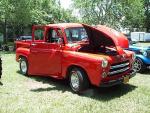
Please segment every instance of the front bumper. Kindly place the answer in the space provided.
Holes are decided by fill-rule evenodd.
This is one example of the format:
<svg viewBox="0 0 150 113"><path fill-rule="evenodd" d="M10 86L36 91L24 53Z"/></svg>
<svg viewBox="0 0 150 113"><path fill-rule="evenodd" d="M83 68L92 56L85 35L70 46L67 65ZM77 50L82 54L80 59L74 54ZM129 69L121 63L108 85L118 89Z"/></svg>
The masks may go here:
<svg viewBox="0 0 150 113"><path fill-rule="evenodd" d="M126 76L122 76L121 78L115 80L107 81L109 82L104 82L99 85L101 87L108 87L113 86L118 84L122 84L124 80L124 77L129 76L129 79L135 76L136 74L136 72L132 70L132 71L129 72Z"/></svg>

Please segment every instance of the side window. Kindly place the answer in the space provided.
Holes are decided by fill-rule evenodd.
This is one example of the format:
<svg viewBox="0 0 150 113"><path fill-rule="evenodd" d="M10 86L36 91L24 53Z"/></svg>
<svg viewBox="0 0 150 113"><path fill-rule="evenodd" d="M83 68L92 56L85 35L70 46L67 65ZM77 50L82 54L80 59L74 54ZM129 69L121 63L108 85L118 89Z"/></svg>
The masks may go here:
<svg viewBox="0 0 150 113"><path fill-rule="evenodd" d="M34 39L37 40L44 40L44 30L42 29L36 29L34 33Z"/></svg>
<svg viewBox="0 0 150 113"><path fill-rule="evenodd" d="M62 37L62 33L60 29L49 29L47 33L47 41L51 43L58 43L61 37Z"/></svg>
<svg viewBox="0 0 150 113"><path fill-rule="evenodd" d="M75 28L69 28L65 29L66 36L69 43L72 43L74 41L88 41L88 36L86 30L83 28L81 27L77 28L79 27Z"/></svg>

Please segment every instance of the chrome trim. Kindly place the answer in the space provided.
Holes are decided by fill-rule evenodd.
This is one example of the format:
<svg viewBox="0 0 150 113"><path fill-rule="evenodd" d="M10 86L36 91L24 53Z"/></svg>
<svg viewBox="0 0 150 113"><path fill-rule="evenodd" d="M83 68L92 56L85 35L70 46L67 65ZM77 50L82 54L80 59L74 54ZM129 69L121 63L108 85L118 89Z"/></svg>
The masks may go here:
<svg viewBox="0 0 150 113"><path fill-rule="evenodd" d="M128 67L115 71L109 72L108 75L111 75L120 73L128 70L130 68Z"/></svg>
<svg viewBox="0 0 150 113"><path fill-rule="evenodd" d="M129 61L128 63L121 64L113 66L112 65L110 69L114 69L124 67L129 65Z"/></svg>

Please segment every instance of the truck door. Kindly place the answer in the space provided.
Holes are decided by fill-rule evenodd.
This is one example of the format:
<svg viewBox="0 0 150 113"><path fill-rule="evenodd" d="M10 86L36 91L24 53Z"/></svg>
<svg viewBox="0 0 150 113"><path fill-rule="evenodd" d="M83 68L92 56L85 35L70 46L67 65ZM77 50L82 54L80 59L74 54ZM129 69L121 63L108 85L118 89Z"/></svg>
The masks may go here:
<svg viewBox="0 0 150 113"><path fill-rule="evenodd" d="M58 36L57 29L48 29L47 33L46 30L46 28L37 28L39 29L35 29L34 34L34 40L32 44L31 45L31 54L29 59L30 59L29 64L31 68L30 67L29 72L31 72L31 74L40 75L51 75L60 76L61 74L61 57L62 53L61 44L60 45L59 40L60 38Z"/></svg>

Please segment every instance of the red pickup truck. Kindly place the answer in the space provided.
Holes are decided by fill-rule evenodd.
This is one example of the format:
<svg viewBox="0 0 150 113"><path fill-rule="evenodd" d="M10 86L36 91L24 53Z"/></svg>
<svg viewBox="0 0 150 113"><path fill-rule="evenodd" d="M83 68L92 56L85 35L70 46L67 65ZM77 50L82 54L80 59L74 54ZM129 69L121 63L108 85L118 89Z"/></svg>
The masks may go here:
<svg viewBox="0 0 150 113"><path fill-rule="evenodd" d="M32 31L32 40L22 41L16 41L16 59L20 65L20 70L22 74L27 75L32 75L49 76L54 77L58 79L68 79L70 87L74 92L78 93L81 91L86 89L91 84L96 86L105 87L112 86L114 85L128 82L131 77L135 75L135 73L132 68L133 63L136 55L132 52L120 48L118 41L115 36L116 36L115 32L111 31L106 27L96 28L97 27L92 27L88 25L75 23L62 23L60 24L51 24L43 26L33 26ZM123 44L128 45L128 40ZM121 36L123 35L117 34Z"/></svg>

